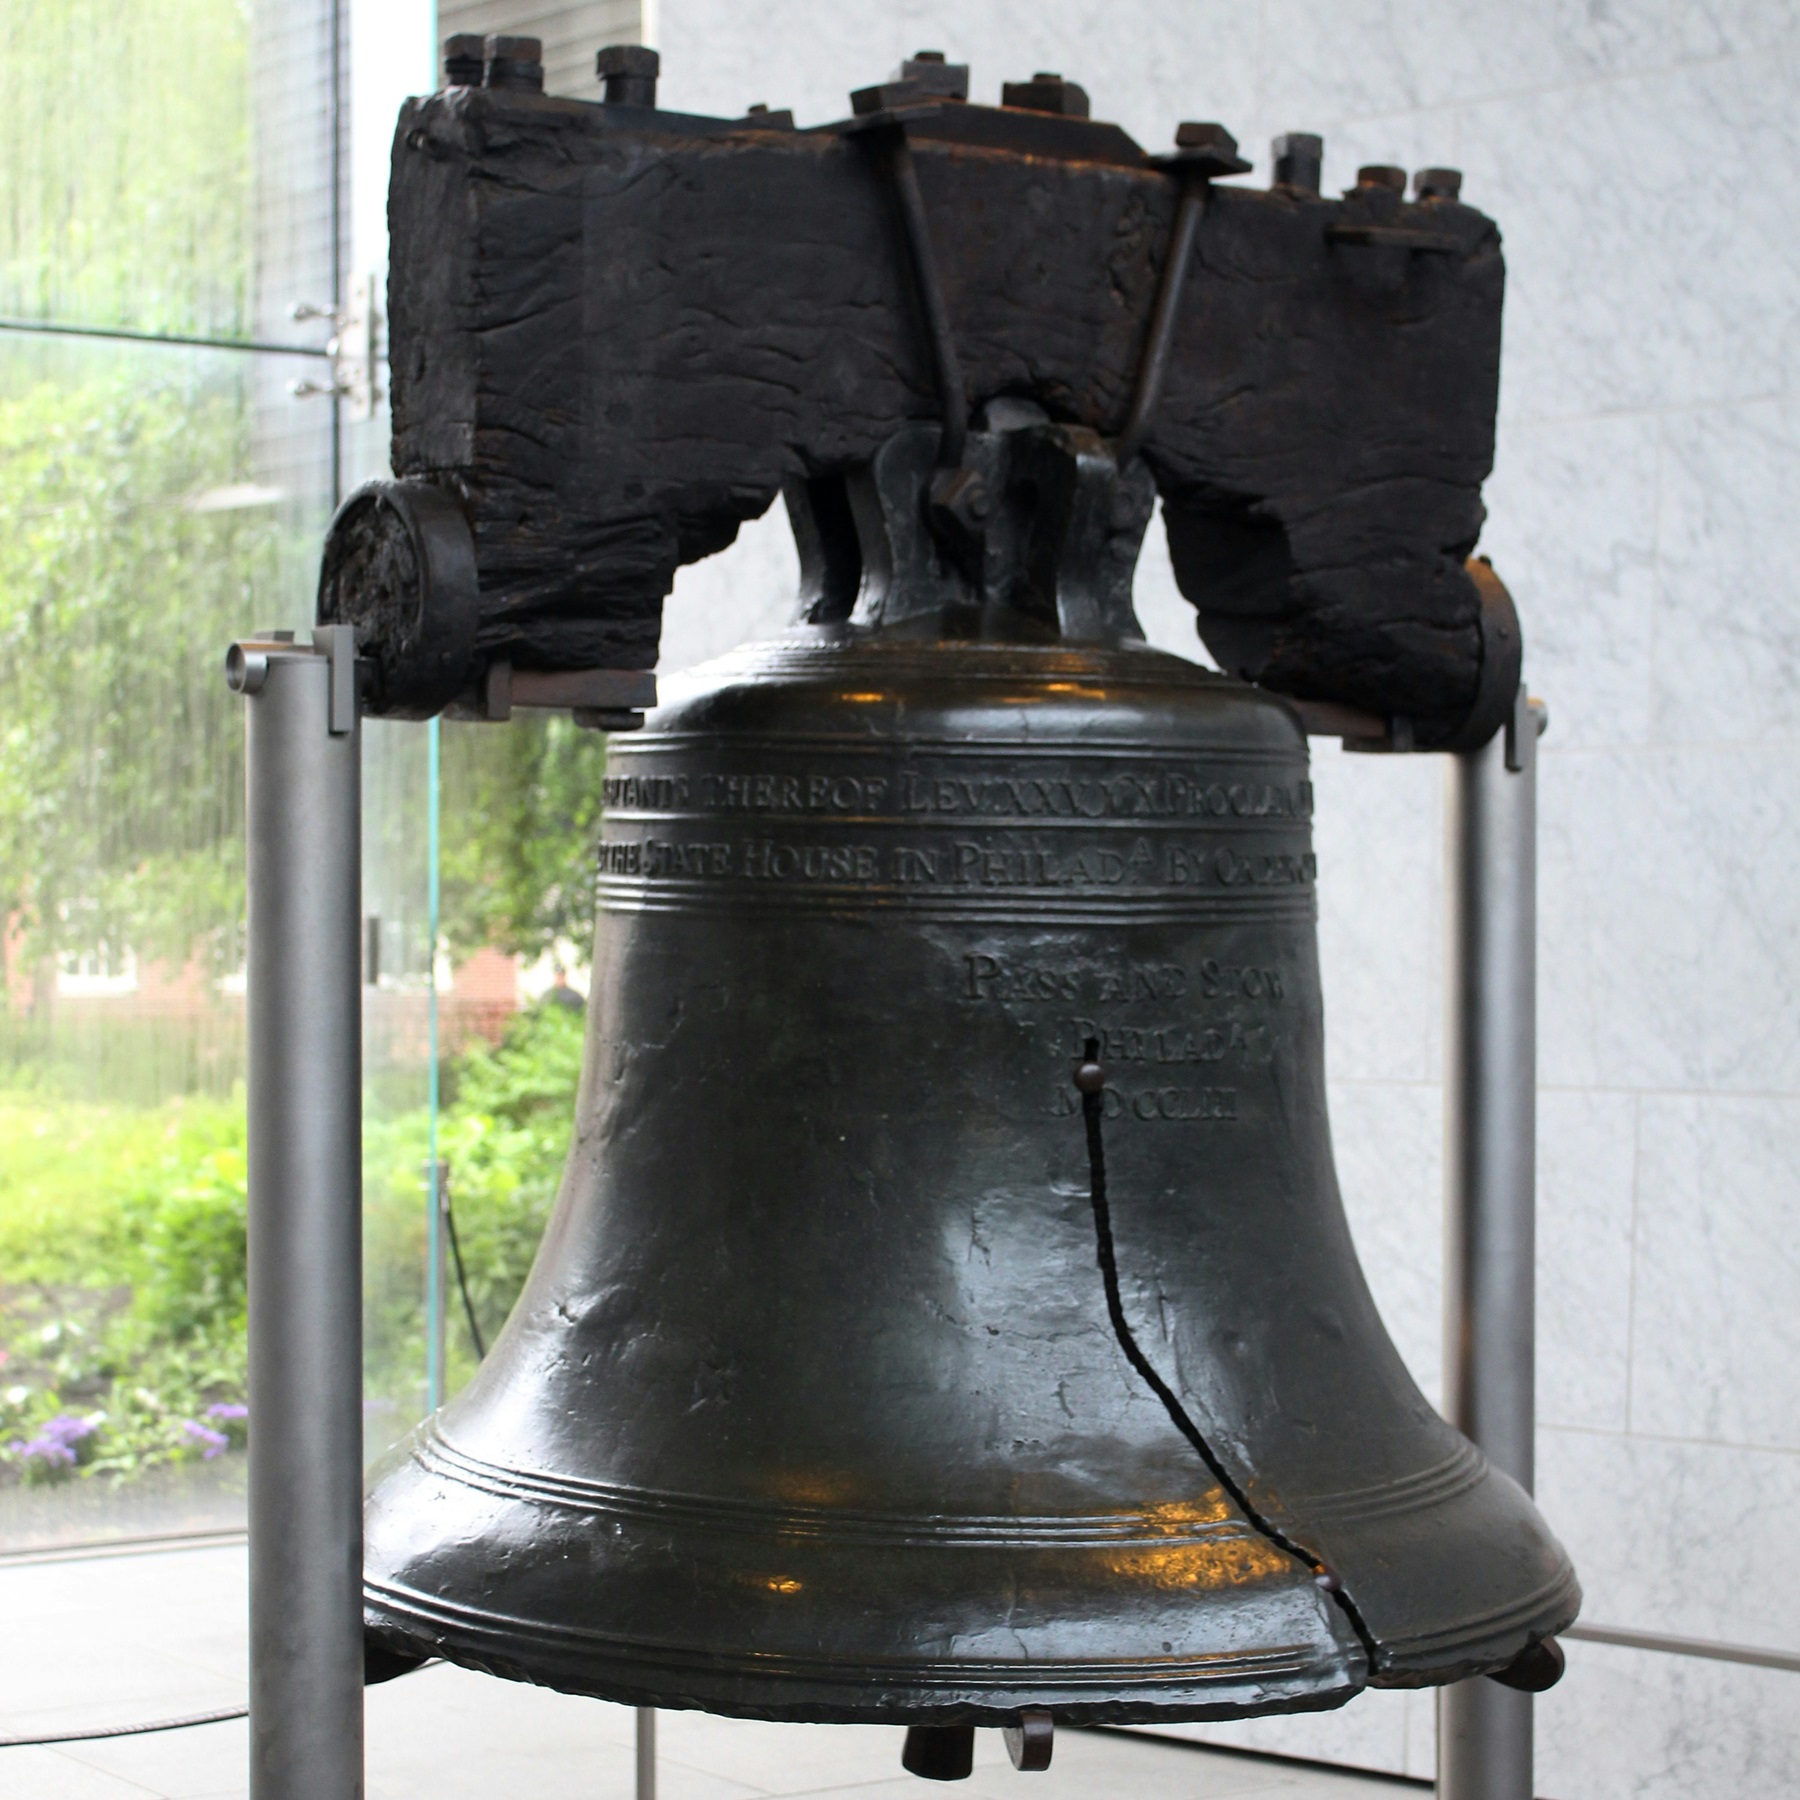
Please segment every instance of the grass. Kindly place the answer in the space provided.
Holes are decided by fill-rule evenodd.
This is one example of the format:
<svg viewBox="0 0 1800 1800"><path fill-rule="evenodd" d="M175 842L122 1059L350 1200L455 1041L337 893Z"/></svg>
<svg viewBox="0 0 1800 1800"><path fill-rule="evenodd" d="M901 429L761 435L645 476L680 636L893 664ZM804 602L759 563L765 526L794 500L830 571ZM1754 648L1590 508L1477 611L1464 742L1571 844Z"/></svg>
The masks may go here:
<svg viewBox="0 0 1800 1800"><path fill-rule="evenodd" d="M243 1099L190 1095L141 1106L109 1105L16 1086L0 1090L0 1481L46 1482L101 1474L124 1480L165 1463L213 1457L245 1437L246 1165ZM520 1289L550 1210L570 1134L582 1043L581 1013L549 1004L519 1016L499 1046L476 1045L449 1067L438 1146L450 1165L457 1220L476 1313L490 1342ZM424 1357L423 1287L427 1114L419 1107L365 1122L365 1394L385 1414L405 1423L418 1412ZM472 1373L475 1359L458 1306L450 1310L451 1387Z"/></svg>
<svg viewBox="0 0 1800 1800"><path fill-rule="evenodd" d="M0 1089L0 1280L6 1285L83 1283L120 1260L129 1201L175 1166L190 1165L223 1147L242 1144L241 1101L189 1096L150 1108L107 1105Z"/></svg>

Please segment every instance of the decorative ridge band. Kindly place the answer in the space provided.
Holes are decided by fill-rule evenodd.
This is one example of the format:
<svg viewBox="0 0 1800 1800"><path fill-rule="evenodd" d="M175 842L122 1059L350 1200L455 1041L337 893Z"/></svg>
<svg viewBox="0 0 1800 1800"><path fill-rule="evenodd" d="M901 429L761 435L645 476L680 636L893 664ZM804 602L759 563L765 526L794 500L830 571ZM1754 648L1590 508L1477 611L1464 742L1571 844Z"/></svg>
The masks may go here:
<svg viewBox="0 0 1800 1800"><path fill-rule="evenodd" d="M820 886L768 893L749 886L722 886L657 878L602 877L596 884L596 897L608 910L685 912L720 911L735 917L764 912L782 918L802 909L853 914L888 908L902 909L908 922L970 919L1091 924L1174 924L1272 919L1311 922L1317 907L1308 889L1272 897L1266 892L1175 902L1165 894L1150 894L1136 901L1108 891L1086 899L1072 894L1039 894L1030 890L991 896L936 893L925 896L889 885L878 887Z"/></svg>
<svg viewBox="0 0 1800 1800"><path fill-rule="evenodd" d="M1273 1496L1263 1503L1270 1514L1312 1524L1359 1522L1450 1500L1478 1485L1487 1473L1488 1461L1475 1446L1465 1441L1442 1461L1393 1480L1355 1489L1329 1492L1294 1500Z"/></svg>
<svg viewBox="0 0 1800 1800"><path fill-rule="evenodd" d="M771 730L761 723L707 728L649 727L627 740L608 742L608 763L694 746L716 749L723 743L749 738L773 752L826 751L885 760L912 760L923 754L983 762L1010 756L1035 761L1077 756L1084 761L1133 761L1144 763L1176 756L1196 764L1238 764L1287 768L1304 772L1309 759L1304 747L1246 745L1222 736L1216 743L1195 737L1175 748L1147 746L1141 741L1117 742L1035 731L1015 737L992 736L973 743L967 735L910 733L904 738L828 731Z"/></svg>
<svg viewBox="0 0 1800 1800"><path fill-rule="evenodd" d="M754 1531L786 1539L818 1537L869 1544L1030 1548L1187 1543L1255 1537L1246 1522L1232 1514L1210 1517L1182 1517L1177 1510L1125 1514L937 1517L746 1499L732 1499L623 1487L495 1465L452 1446L435 1428L426 1427L411 1449L419 1467L492 1494L559 1506L574 1511L682 1522L715 1530Z"/></svg>

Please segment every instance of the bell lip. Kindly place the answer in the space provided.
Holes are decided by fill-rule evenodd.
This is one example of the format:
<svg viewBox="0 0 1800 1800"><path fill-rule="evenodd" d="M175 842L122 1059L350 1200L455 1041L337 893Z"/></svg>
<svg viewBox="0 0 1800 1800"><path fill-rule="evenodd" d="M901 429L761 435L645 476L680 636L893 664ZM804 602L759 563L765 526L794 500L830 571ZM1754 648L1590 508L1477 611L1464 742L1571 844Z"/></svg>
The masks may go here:
<svg viewBox="0 0 1800 1800"><path fill-rule="evenodd" d="M1444 1685L1504 1670L1531 1645L1565 1631L1578 1616L1583 1596L1574 1568L1565 1554L1555 1574L1530 1595L1478 1624L1484 1634L1470 1641L1470 1634L1439 1632L1377 1642L1377 1657L1368 1685L1379 1688L1413 1688ZM1453 1641L1459 1653L1454 1660L1446 1660L1446 1650Z"/></svg>
<svg viewBox="0 0 1800 1800"><path fill-rule="evenodd" d="M1181 1723L1337 1709L1369 1686L1367 1660L1359 1645L1341 1645L1336 1655L1241 1653L1186 1660L1173 1671L1161 1664L1023 1662L982 1665L978 1660L945 1661L935 1679L928 1663L873 1663L819 1656L811 1670L797 1666L803 1659L750 1652L735 1657L621 1642L606 1656L559 1646L542 1627L528 1636L515 1620L483 1626L474 1610L411 1594L405 1616L392 1609L400 1591L365 1580L364 1639L388 1653L439 1658L486 1674L616 1703L791 1723L1012 1725L1024 1707L1048 1708L1064 1725Z"/></svg>
<svg viewBox="0 0 1800 1800"><path fill-rule="evenodd" d="M1173 1722L1336 1707L1368 1684L1368 1655L1343 1616L1297 1562L1260 1588L1262 1632L1251 1649L1235 1648L1229 1626L1173 1654L1156 1652L1167 1623L1142 1627L1129 1654L1092 1657L1078 1637L1006 1657L964 1655L938 1645L913 1654L912 1610L875 1638L822 1652L812 1631L750 1625L725 1643L645 1637L645 1618L664 1628L664 1612L600 1605L600 1586L565 1595L551 1614L533 1610L533 1594L508 1590L506 1543L531 1542L580 1584L584 1545L602 1543L630 1566L649 1535L700 1545L742 1541L753 1563L770 1545L823 1547L838 1567L820 1566L832 1590L842 1594L845 1570L872 1555L891 1571L895 1555L940 1567L946 1555L963 1558L964 1578L979 1590L1016 1584L1022 1555L1050 1559L1069 1610L1047 1609L1045 1622L1079 1621L1094 1598L1093 1559L1139 1543L1170 1544L1169 1525L1153 1511L1123 1519L1115 1512L1001 1518L850 1509L622 1487L497 1464L444 1441L441 1419L427 1420L370 1471L364 1590L366 1632L381 1647L620 1703L706 1710L743 1717L818 1722L1013 1723L1022 1707L1048 1706L1067 1724ZM408 1519L425 1520L460 1548L454 1582L432 1554L414 1566ZM1261 1538L1245 1519L1196 1519L1186 1539ZM706 1590L710 1576L691 1569L683 1579ZM929 1584L918 1617L932 1616Z"/></svg>

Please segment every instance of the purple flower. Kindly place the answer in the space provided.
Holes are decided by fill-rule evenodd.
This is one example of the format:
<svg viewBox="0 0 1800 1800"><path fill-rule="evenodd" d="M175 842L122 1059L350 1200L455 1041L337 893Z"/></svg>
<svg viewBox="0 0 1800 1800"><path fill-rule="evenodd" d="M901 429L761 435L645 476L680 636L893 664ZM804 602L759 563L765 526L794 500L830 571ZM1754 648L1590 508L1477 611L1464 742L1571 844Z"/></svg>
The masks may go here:
<svg viewBox="0 0 1800 1800"><path fill-rule="evenodd" d="M211 1460L223 1452L228 1446L229 1441L225 1434L209 1427L194 1419L186 1419L181 1422L183 1434L190 1447L201 1447L203 1460Z"/></svg>
<svg viewBox="0 0 1800 1800"><path fill-rule="evenodd" d="M238 1403L215 1403L206 1407L204 1416L208 1419L230 1421L247 1419L248 1414L248 1406Z"/></svg>
<svg viewBox="0 0 1800 1800"><path fill-rule="evenodd" d="M8 1449L26 1462L36 1461L51 1469L73 1468L78 1459L77 1445L96 1430L96 1421L79 1415L59 1413L40 1426L36 1436L28 1440L13 1440Z"/></svg>

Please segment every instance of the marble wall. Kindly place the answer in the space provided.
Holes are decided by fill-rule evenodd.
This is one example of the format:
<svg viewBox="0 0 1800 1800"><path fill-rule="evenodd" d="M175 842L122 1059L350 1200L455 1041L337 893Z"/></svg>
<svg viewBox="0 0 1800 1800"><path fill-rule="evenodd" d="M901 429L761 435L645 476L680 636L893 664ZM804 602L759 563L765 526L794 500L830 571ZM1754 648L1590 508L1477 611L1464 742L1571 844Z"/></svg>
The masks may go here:
<svg viewBox="0 0 1800 1800"><path fill-rule="evenodd" d="M729 113L759 99L819 122L917 46L938 46L973 65L977 99L1039 68L1061 69L1153 148L1184 118L1225 120L1267 177L1267 138L1285 128L1325 133L1328 184L1348 184L1361 161L1454 165L1505 233L1509 278L1500 444L1484 544L1522 605L1531 682L1552 713L1542 752L1540 1500L1578 1560L1593 1622L1800 1651L1800 1562L1787 1545L1800 1493L1800 751L1800 394L1793 386L1800 314L1800 11L1788 0L1108 0L664 0L659 25L666 105ZM1429 1392L1439 1388L1441 1052L1441 786L1435 763L1346 757L1327 746L1318 755L1322 923L1337 1153L1359 1245L1396 1339ZM1569 1800L1768 1800L1800 1790L1800 1676L1577 1642L1565 1682L1539 1704L1539 1793ZM683 574L671 604L665 668L713 651L783 615L794 559L779 517L752 526L737 549ZM1424 1775L1433 1767L1430 1697L1378 1693L1328 1717L1195 1729L1199 1736ZM1140 576L1142 611L1159 643L1199 654L1155 538Z"/></svg>

